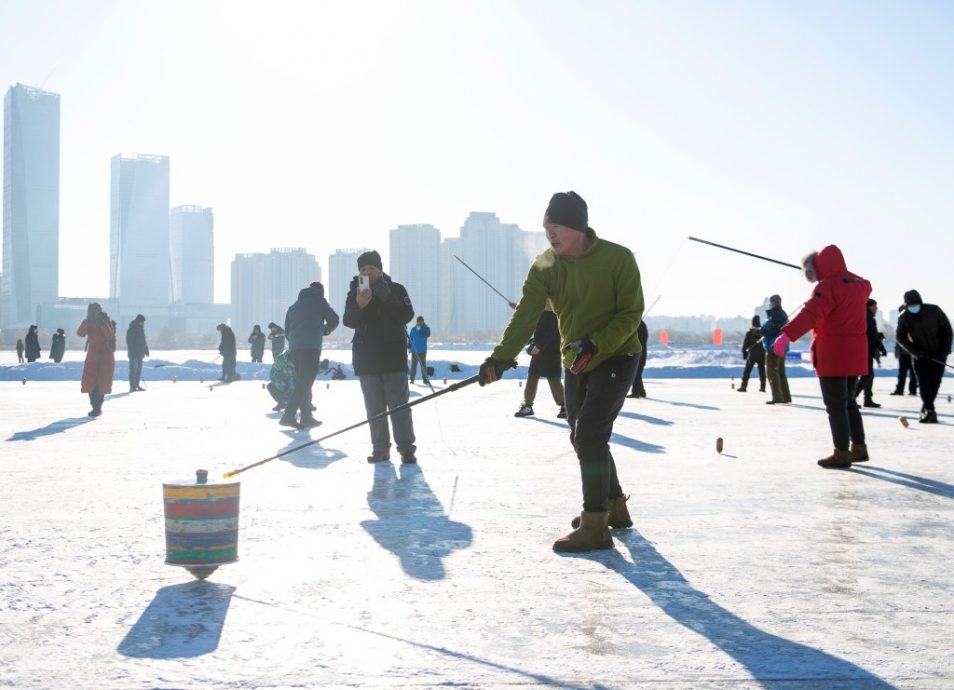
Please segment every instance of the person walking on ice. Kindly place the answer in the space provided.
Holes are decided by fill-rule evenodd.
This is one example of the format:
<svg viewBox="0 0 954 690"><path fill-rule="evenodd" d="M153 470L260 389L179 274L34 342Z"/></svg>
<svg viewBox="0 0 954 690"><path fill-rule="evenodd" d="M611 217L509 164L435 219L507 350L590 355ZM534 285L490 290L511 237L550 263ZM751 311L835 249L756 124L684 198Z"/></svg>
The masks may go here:
<svg viewBox="0 0 954 690"><path fill-rule="evenodd" d="M868 461L868 455L862 418L855 396L858 379L868 371L868 340L866 334L866 303L871 292L871 285L867 280L848 271L841 251L836 245L828 245L820 251L809 254L802 260L803 274L809 282L816 283L811 296L797 316L784 326L772 345L775 357L783 357L789 344L812 329L811 357L819 382L828 417L834 449L831 455L819 460L817 464L824 468L847 468L854 462Z"/></svg>
<svg viewBox="0 0 954 690"><path fill-rule="evenodd" d="M560 337L556 316L548 299L545 310L541 313L527 350L531 357L526 384L524 388L524 400L514 417L526 417L535 415L533 408L538 386L538 382L541 377L546 378L554 401L558 407L557 417L563 419L567 418L563 385L561 378Z"/></svg>
<svg viewBox="0 0 954 690"><path fill-rule="evenodd" d="M553 194L542 222L551 247L537 257L527 273L519 302L499 343L479 368L479 381L482 386L498 381L529 338L549 298L558 318L565 370L565 397L571 441L580 464L583 508L573 531L552 544L556 552L583 552L614 547L609 527L626 528L632 524L609 444L613 426L633 382L640 348L636 332L645 308L639 270L635 258L628 248L599 238L588 224L588 209L584 200L573 192Z"/></svg>
<svg viewBox="0 0 954 690"><path fill-rule="evenodd" d="M924 304L917 289L904 292L905 311L899 316L896 334L896 342L910 352L917 378L922 405L919 419L919 423L937 423L935 400L945 373L946 361L952 350L952 325L944 312L938 305Z"/></svg>
<svg viewBox="0 0 954 690"><path fill-rule="evenodd" d="M103 310L99 303L93 302L88 305L87 317L77 329L77 336L88 338L80 391L89 395L91 409L87 416L96 417L101 415L105 395L111 393L115 364L114 346L115 340L115 331L112 320Z"/></svg>

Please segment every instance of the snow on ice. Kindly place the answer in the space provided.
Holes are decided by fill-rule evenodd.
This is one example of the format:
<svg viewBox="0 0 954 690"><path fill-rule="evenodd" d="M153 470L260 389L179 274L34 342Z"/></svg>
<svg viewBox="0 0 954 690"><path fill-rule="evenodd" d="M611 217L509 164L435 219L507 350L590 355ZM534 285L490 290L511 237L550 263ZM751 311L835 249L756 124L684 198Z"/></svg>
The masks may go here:
<svg viewBox="0 0 954 690"><path fill-rule="evenodd" d="M70 362L47 381L38 372L56 365L33 366L27 386L20 366L4 365L0 401L0 688L550 687L565 688L954 688L951 554L954 550L954 411L942 387L936 427L917 424L918 398L887 396L894 379L878 377L875 396L885 407L864 411L871 461L844 471L824 471L814 462L832 449L816 380L792 380L793 405L767 406L761 393L733 391L728 376L740 374L737 360L717 378L692 378L691 365L714 366L710 353L681 353L682 378L647 376L648 399L626 400L612 445L636 526L615 533L615 550L561 558L550 549L580 507L578 466L547 389L541 386L532 419L513 418L523 393L513 372L493 387L470 386L413 408L420 466L369 465L367 428L353 430L243 473L239 559L200 583L179 567L164 566L162 482L191 479L200 467L214 477L361 420L364 413L357 382L319 380L314 388L321 428L298 432L282 429L261 384L269 365L243 371L245 381L201 387L219 372L197 366L214 352L147 360L147 393L126 394L122 361L102 418L90 419ZM432 353L441 368L458 361L467 377L480 360L478 353ZM160 361L182 362L177 383L159 378ZM328 351L329 360L348 363L347 352ZM417 384L415 398L431 392Z"/></svg>

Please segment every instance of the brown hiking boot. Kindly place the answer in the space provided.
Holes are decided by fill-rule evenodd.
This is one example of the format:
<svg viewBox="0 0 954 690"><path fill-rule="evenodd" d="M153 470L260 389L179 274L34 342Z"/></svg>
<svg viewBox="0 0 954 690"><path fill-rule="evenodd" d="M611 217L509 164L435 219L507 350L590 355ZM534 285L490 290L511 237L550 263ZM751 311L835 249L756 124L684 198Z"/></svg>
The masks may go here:
<svg viewBox="0 0 954 690"><path fill-rule="evenodd" d="M861 462L868 461L869 457L865 443L852 443L850 449L850 456L851 462Z"/></svg>
<svg viewBox="0 0 954 690"><path fill-rule="evenodd" d="M851 453L849 450L834 449L831 456L818 460L817 464L824 468L849 468L852 462Z"/></svg>
<svg viewBox="0 0 954 690"><path fill-rule="evenodd" d="M633 523L626 504L630 497L628 496L621 496L614 499L609 499L608 504L608 525L610 528L623 529L632 527ZM571 525L575 530L580 524L580 516L572 518Z"/></svg>
<svg viewBox="0 0 954 690"><path fill-rule="evenodd" d="M553 551L563 553L574 553L608 549L613 548L613 541L608 526L608 512L584 512L580 516L580 527L553 543Z"/></svg>

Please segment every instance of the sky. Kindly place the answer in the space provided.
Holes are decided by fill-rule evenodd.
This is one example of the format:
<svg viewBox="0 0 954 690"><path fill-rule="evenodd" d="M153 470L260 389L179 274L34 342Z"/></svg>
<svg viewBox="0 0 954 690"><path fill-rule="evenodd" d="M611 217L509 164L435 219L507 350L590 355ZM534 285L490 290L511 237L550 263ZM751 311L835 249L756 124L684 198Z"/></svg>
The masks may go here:
<svg viewBox="0 0 954 690"><path fill-rule="evenodd" d="M893 309L910 287L954 313L954 238L954 2L598 2L481 0L477 2L241 2L0 0L0 89L20 82L61 94L60 293L68 297L108 293L110 158L117 153L163 154L171 157L171 205L210 205L215 213L216 301L229 302L229 265L235 253L301 246L317 256L324 269L335 248L371 246L381 250L387 267L388 231L400 224L428 223L455 237L470 211L490 211L526 230L538 230L551 193L573 189L588 201L591 225L600 236L632 248L655 315L750 314L766 295L778 292L793 307L811 292L797 271L690 242L691 235L796 264L807 251L835 243L843 249L850 269L870 279L882 308Z"/></svg>

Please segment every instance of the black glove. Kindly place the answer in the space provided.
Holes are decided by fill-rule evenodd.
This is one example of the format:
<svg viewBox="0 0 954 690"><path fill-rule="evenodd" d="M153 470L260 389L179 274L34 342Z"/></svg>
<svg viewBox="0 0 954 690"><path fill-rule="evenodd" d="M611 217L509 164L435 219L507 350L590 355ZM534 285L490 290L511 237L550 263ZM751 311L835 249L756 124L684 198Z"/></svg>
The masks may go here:
<svg viewBox="0 0 954 690"><path fill-rule="evenodd" d="M383 301L387 301L391 295L391 290L390 285L387 284L385 280L379 279L377 283L373 286L372 291L373 296Z"/></svg>
<svg viewBox="0 0 954 690"><path fill-rule="evenodd" d="M597 351L597 348L594 342L588 338L572 340L564 349L564 351L570 350L574 352L575 356L571 364L570 371L574 374L578 375L583 372Z"/></svg>
<svg viewBox="0 0 954 690"><path fill-rule="evenodd" d="M516 366L516 362L504 362L489 356L480 366L479 371L479 384L481 387L494 382L500 379L505 371Z"/></svg>
<svg viewBox="0 0 954 690"><path fill-rule="evenodd" d="M880 348L880 352L881 356L886 356L887 354L887 352L883 345L881 345Z"/></svg>

